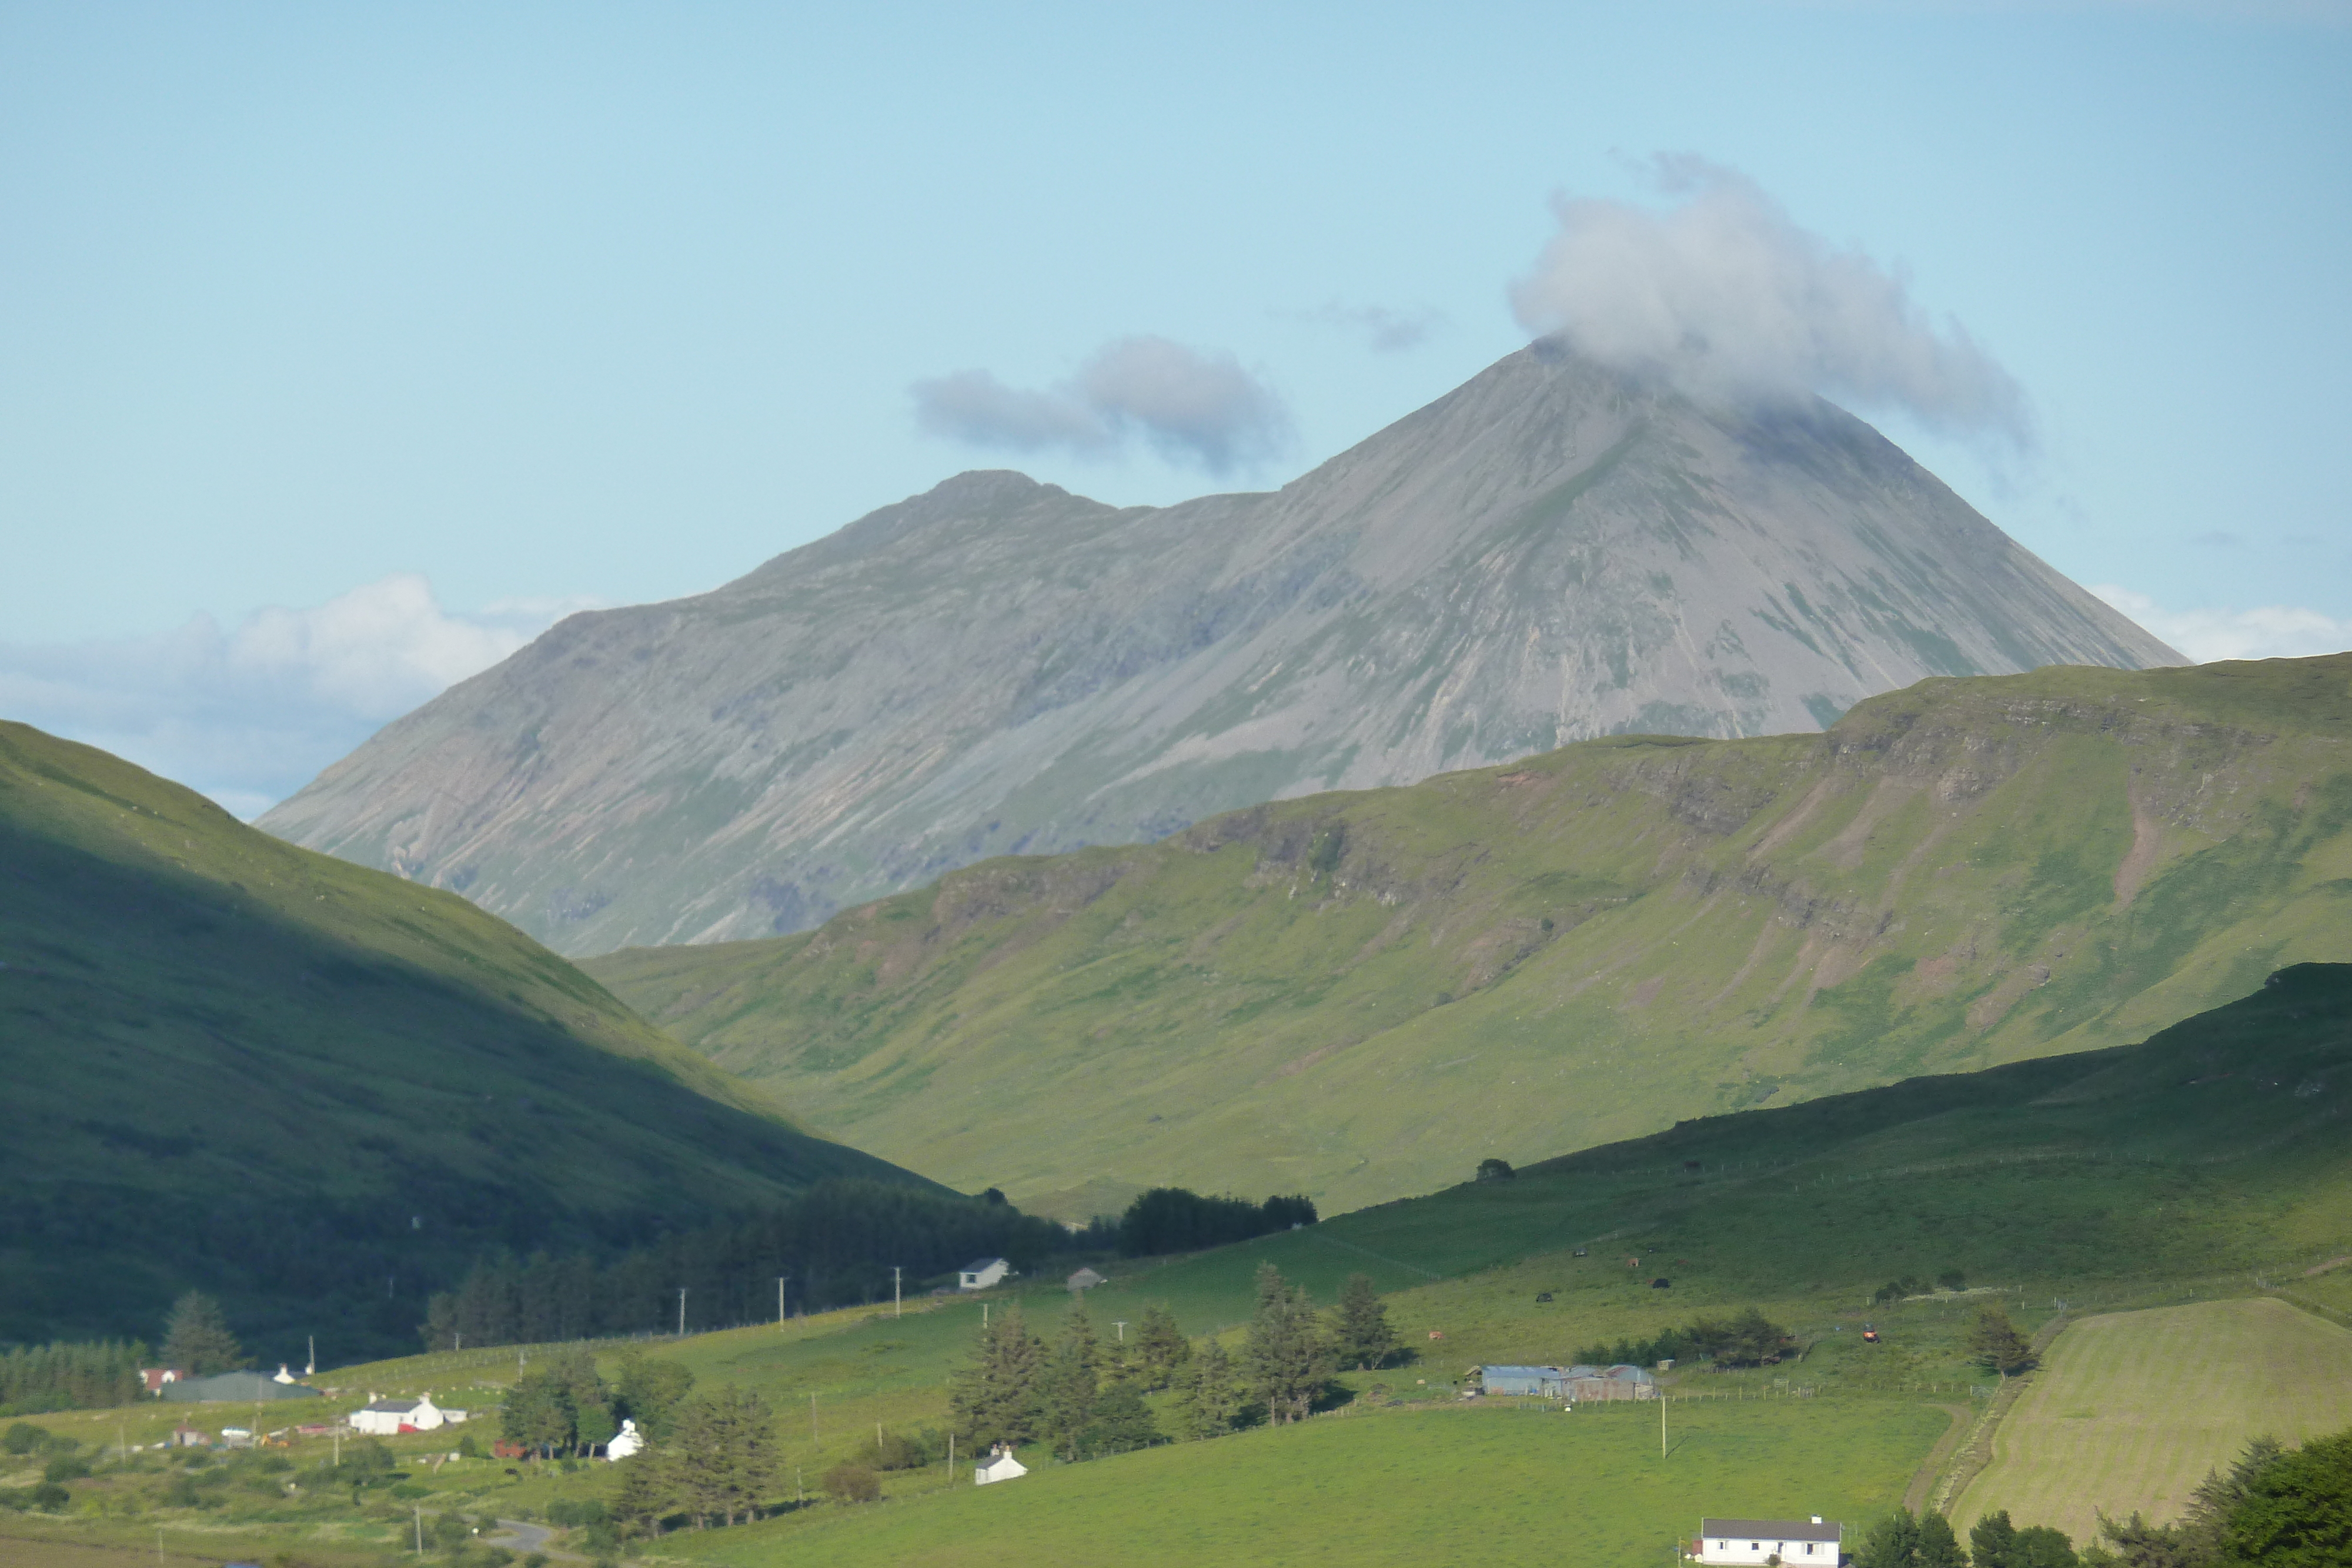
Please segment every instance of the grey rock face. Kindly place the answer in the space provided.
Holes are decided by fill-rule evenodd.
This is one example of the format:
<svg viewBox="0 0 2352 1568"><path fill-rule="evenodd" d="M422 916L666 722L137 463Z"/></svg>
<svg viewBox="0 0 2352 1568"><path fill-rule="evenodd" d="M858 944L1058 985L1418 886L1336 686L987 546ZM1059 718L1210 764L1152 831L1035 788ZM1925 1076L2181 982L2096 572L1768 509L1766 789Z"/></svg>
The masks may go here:
<svg viewBox="0 0 2352 1568"><path fill-rule="evenodd" d="M572 616L513 657L394 723L261 821L290 841L458 890L567 954L773 935L987 856L1153 839L1225 809L1318 790L1396 784L1621 731L1730 737L1818 728L1860 698L1936 674L2011 673L2056 662L2138 667L2186 661L2032 556L1866 424L1823 402L1762 413L1703 408L1538 344L1274 493L1211 496L1167 508L1113 508L1004 471L963 474L696 599Z"/></svg>

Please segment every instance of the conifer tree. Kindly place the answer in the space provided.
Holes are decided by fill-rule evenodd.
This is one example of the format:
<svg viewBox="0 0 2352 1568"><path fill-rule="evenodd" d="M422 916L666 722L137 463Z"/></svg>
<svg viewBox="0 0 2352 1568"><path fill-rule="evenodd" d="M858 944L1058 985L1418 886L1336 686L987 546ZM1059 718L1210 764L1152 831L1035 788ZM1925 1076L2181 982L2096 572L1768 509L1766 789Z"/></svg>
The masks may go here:
<svg viewBox="0 0 2352 1568"><path fill-rule="evenodd" d="M1196 1439L1220 1436L1232 1430L1241 1400L1231 1360L1217 1341L1211 1339L1194 1354L1178 1379L1178 1409L1181 1436Z"/></svg>
<svg viewBox="0 0 2352 1568"><path fill-rule="evenodd" d="M950 1407L957 1432L971 1443L974 1453L994 1442L1022 1443L1034 1439L1037 1430L1040 1383L1046 1357L1045 1345L1027 1329L1018 1310L995 1317L979 1334L972 1363L955 1376L950 1387Z"/></svg>
<svg viewBox="0 0 2352 1568"><path fill-rule="evenodd" d="M2029 1340L2015 1329L2004 1309L1997 1305L1987 1305L1979 1311L1967 1335L1966 1349L1970 1358L1990 1369L2013 1375L2032 1365L2034 1360Z"/></svg>
<svg viewBox="0 0 2352 1568"><path fill-rule="evenodd" d="M614 1482L607 1501L608 1510L625 1530L660 1535L662 1519L677 1507L677 1492L667 1454L659 1448L648 1447L616 1463Z"/></svg>
<svg viewBox="0 0 2352 1568"><path fill-rule="evenodd" d="M1142 1387L1150 1391L1171 1386L1179 1369L1192 1359L1192 1348L1171 1313L1164 1306L1151 1305L1144 1309L1136 1337L1135 1369Z"/></svg>
<svg viewBox="0 0 2352 1568"><path fill-rule="evenodd" d="M751 1519L774 1486L782 1455L772 1410L756 1393L730 1385L687 1401L677 1412L667 1454L680 1501L701 1528L714 1516L726 1525Z"/></svg>
<svg viewBox="0 0 2352 1568"><path fill-rule="evenodd" d="M190 1376L206 1376L245 1366L247 1359L215 1298L192 1290L178 1299L170 1316L161 1355L166 1366L176 1367Z"/></svg>
<svg viewBox="0 0 2352 1568"><path fill-rule="evenodd" d="M1095 1403L1092 1417L1083 1436L1082 1447L1087 1454L1120 1453L1150 1446L1164 1440L1138 1385L1129 1380L1105 1386Z"/></svg>
<svg viewBox="0 0 2352 1568"><path fill-rule="evenodd" d="M1073 1312L1070 1325L1055 1346L1040 1379L1038 1403L1040 1433L1074 1462L1078 1458L1081 1437L1094 1418L1098 1386L1096 1367L1096 1349L1083 1311Z"/></svg>
<svg viewBox="0 0 2352 1568"><path fill-rule="evenodd" d="M1333 1370L1330 1352L1305 1289L1290 1287L1271 1262L1260 1265L1257 1279L1257 1306L1242 1357L1250 1393L1266 1405L1270 1420L1278 1425L1305 1418Z"/></svg>
<svg viewBox="0 0 2352 1568"><path fill-rule="evenodd" d="M1383 1364L1398 1347L1397 1336L1387 1320L1385 1310L1368 1274L1351 1273L1343 1285L1338 1305L1339 1319L1333 1349L1336 1356L1342 1364L1351 1364L1367 1372Z"/></svg>

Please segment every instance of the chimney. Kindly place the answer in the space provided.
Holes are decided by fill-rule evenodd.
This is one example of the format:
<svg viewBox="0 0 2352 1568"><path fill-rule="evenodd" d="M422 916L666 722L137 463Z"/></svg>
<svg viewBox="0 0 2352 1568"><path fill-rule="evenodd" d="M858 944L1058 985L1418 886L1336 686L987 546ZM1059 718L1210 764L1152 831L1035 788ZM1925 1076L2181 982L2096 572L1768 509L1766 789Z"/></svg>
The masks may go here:
<svg viewBox="0 0 2352 1568"><path fill-rule="evenodd" d="M1824 1523L1823 1516L1816 1515L1811 1516L1811 1523L1817 1525Z"/></svg>

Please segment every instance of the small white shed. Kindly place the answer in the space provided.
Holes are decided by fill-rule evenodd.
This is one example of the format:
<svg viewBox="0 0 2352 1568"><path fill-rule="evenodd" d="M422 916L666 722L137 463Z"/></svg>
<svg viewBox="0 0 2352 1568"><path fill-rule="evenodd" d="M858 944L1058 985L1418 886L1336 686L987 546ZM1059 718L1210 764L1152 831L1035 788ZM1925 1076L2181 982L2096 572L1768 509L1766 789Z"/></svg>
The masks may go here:
<svg viewBox="0 0 2352 1568"><path fill-rule="evenodd" d="M988 1459L975 1467L975 1485L986 1485L993 1482L1016 1479L1028 1473L1026 1467L1018 1462L1010 1445L999 1444L992 1447Z"/></svg>
<svg viewBox="0 0 2352 1568"><path fill-rule="evenodd" d="M605 1457L610 1460L616 1462L637 1453L644 1448L645 1439L638 1431L633 1419L624 1418L618 1433L605 1444Z"/></svg>
<svg viewBox="0 0 2352 1568"><path fill-rule="evenodd" d="M1813 1515L1807 1521L1724 1519L1704 1518L1696 1560L1704 1563L1760 1565L1776 1559L1783 1565L1812 1563L1832 1568L1841 1561L1842 1525Z"/></svg>
<svg viewBox="0 0 2352 1568"><path fill-rule="evenodd" d="M965 1291L974 1291L992 1287L1014 1272L1007 1260L1000 1257L975 1260L959 1270L959 1289Z"/></svg>

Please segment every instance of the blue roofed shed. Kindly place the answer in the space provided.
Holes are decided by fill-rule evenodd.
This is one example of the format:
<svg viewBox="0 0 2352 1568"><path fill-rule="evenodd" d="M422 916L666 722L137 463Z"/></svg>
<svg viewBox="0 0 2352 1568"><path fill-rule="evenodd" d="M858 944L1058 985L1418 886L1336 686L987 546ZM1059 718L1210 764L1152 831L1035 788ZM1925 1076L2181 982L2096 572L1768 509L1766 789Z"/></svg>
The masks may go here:
<svg viewBox="0 0 2352 1568"><path fill-rule="evenodd" d="M1487 1365L1481 1368L1483 1387L1488 1395L1507 1395L1565 1397L1568 1391L1568 1369L1551 1365Z"/></svg>

